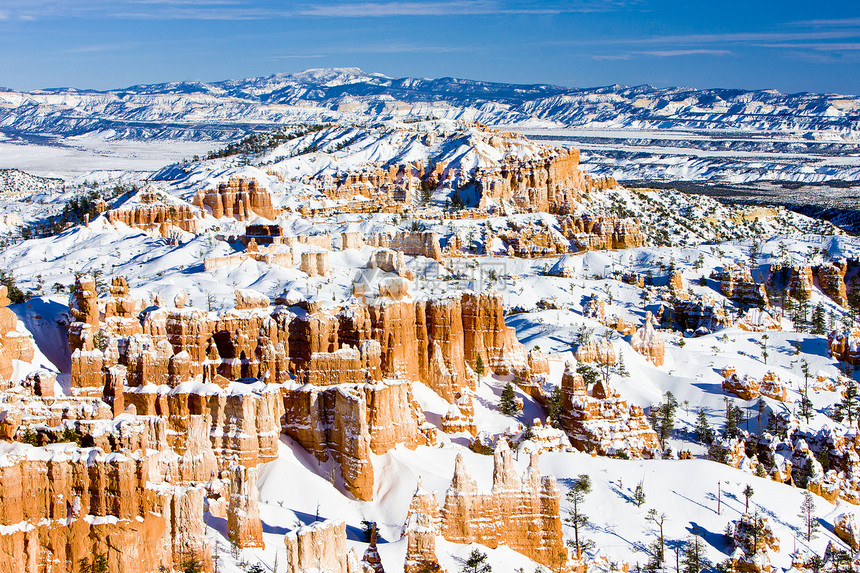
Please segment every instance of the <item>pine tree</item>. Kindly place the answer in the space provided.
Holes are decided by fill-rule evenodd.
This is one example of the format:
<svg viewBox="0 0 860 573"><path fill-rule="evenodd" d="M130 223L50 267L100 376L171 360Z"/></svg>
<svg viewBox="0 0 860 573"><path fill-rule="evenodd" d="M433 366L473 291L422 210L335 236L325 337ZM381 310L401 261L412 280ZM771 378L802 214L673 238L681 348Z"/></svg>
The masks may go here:
<svg viewBox="0 0 860 573"><path fill-rule="evenodd" d="M825 334L826 324L826 319L825 310L822 303L820 303L814 308L811 319L811 333L821 335Z"/></svg>
<svg viewBox="0 0 860 573"><path fill-rule="evenodd" d="M516 395L512 385L509 381L505 386L501 394L500 401L500 411L507 416L516 416L520 409L516 401Z"/></svg>
<svg viewBox="0 0 860 573"><path fill-rule="evenodd" d="M849 379L846 385L846 387L842 401L838 404L838 410L844 418L847 418L849 426L853 424L853 420L857 417L858 411L858 404L857 400L858 392L856 384L853 379Z"/></svg>
<svg viewBox="0 0 860 573"><path fill-rule="evenodd" d="M652 422L660 440L661 447L665 447L665 440L670 436L674 426L675 411L676 411L678 404L674 396L671 392L667 392L664 397L665 401L656 408L651 409Z"/></svg>
<svg viewBox="0 0 860 573"><path fill-rule="evenodd" d="M181 565L183 573L203 573L203 564L196 558L192 557L192 558L185 560Z"/></svg>
<svg viewBox="0 0 860 573"><path fill-rule="evenodd" d="M644 478L637 485L634 491L633 498L638 507L640 507L644 504L645 500L644 483Z"/></svg>
<svg viewBox="0 0 860 573"><path fill-rule="evenodd" d="M807 541L811 541L814 536L819 524L815 515L815 502L813 494L807 490L803 492L804 498L798 516L802 521L804 530L806 530L805 537Z"/></svg>
<svg viewBox="0 0 860 573"><path fill-rule="evenodd" d="M743 413L740 407L735 406L732 401L726 398L725 400L726 408L726 420L723 435L727 438L731 439L737 437L740 433L740 423L743 419Z"/></svg>
<svg viewBox="0 0 860 573"><path fill-rule="evenodd" d="M698 439L702 444L709 445L713 443L713 431L710 427L704 410L700 408L696 420L695 431Z"/></svg>
<svg viewBox="0 0 860 573"><path fill-rule="evenodd" d="M569 515L565 520L567 524L574 528L574 547L577 557L581 555L581 551L583 547L579 537L580 529L586 525L588 521L587 517L583 514L581 506L585 499L585 496L591 492L591 482L590 477L586 474L580 474L573 482L571 489L567 493L567 501L571 504L568 510Z"/></svg>
<svg viewBox="0 0 860 573"><path fill-rule="evenodd" d="M623 354L619 351L619 358L618 362L616 366L616 374L621 378L628 378L630 375L629 371L626 368L623 358Z"/></svg>
<svg viewBox="0 0 860 573"><path fill-rule="evenodd" d="M681 571L684 573L699 573L710 566L710 563L706 556L705 548L698 535L692 537L687 539L683 550L682 567Z"/></svg>
<svg viewBox="0 0 860 573"><path fill-rule="evenodd" d="M555 386L548 400L547 415L550 425L555 428L560 428L562 424L561 416L563 411L562 400L562 393L559 386Z"/></svg>
<svg viewBox="0 0 860 573"><path fill-rule="evenodd" d="M750 498L754 495L754 490L748 483L746 487L742 493L745 498L745 513L748 513L749 507L749 502Z"/></svg>
<svg viewBox="0 0 860 573"><path fill-rule="evenodd" d="M491 566L487 562L488 558L486 554L474 548L468 557L463 563L462 573L490 573L492 570Z"/></svg>
<svg viewBox="0 0 860 573"><path fill-rule="evenodd" d="M813 412L813 404L808 395L808 385L805 385L804 390L801 395L801 398L799 406L799 412L801 416L805 418L806 422L809 423L810 418Z"/></svg>
<svg viewBox="0 0 860 573"><path fill-rule="evenodd" d="M476 359L474 371L478 376L479 383L485 371L484 363L480 354L478 354Z"/></svg>
<svg viewBox="0 0 860 573"><path fill-rule="evenodd" d="M582 377L586 388L589 388L597 382L600 375L596 368L584 363L579 363L576 368L576 372Z"/></svg>

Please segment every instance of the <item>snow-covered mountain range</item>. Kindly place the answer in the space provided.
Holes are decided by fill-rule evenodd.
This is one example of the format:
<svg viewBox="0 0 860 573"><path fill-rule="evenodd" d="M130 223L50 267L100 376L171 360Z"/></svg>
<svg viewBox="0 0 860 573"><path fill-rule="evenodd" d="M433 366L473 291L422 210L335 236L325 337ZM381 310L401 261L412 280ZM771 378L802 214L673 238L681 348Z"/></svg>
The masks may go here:
<svg viewBox="0 0 860 573"><path fill-rule="evenodd" d="M113 131L113 137L221 139L241 130L296 121L327 121L347 115L377 120L425 114L448 117L467 117L491 124L517 124L614 129L686 130L756 132L764 136L773 131L802 140L857 141L860 98L833 94L782 94L773 90L704 89L611 86L581 89L541 84L517 85L448 78L433 79L393 78L352 68L314 70L256 78L215 82L174 82L103 91L60 88L30 92L0 91L0 129L8 136L71 136L96 131Z"/></svg>

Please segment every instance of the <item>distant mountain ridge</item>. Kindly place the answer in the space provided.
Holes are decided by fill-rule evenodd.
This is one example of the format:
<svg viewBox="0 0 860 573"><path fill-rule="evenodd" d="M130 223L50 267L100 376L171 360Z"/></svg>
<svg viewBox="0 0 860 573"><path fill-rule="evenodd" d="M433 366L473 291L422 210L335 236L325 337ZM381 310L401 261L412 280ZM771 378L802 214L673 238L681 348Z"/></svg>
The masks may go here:
<svg viewBox="0 0 860 573"><path fill-rule="evenodd" d="M544 84L519 85L450 78L393 78L352 68L332 68L217 82L171 82L104 91L58 88L26 92L0 90L0 132L12 139L52 138L60 144L64 138L95 133L107 139L165 139L226 141L253 131L292 122L363 121L425 117L459 118L489 124L598 129L679 130L781 134L807 140L860 141L860 96L803 93L786 95L770 90L709 89L608 86L593 88L569 88Z"/></svg>

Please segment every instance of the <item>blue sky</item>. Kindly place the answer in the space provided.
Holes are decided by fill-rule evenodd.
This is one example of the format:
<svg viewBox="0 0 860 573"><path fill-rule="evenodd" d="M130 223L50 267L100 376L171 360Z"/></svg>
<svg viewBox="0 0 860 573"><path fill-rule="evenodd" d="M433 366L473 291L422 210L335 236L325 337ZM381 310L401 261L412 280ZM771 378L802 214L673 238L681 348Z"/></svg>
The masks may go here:
<svg viewBox="0 0 860 573"><path fill-rule="evenodd" d="M311 68L354 66L392 76L457 77L516 83L545 83L581 87L611 84L743 88L774 88L784 92L810 91L860 94L860 5L859 1L687 0L355 0L286 2L233 0L0 0L0 85L20 90L62 86L104 89L170 81L236 79Z"/></svg>

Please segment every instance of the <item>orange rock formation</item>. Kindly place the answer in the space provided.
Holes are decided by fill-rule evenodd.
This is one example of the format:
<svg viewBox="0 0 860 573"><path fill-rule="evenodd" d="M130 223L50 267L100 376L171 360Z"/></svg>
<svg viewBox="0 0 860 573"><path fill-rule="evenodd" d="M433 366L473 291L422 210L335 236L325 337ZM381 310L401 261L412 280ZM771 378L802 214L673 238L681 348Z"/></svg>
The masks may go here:
<svg viewBox="0 0 860 573"><path fill-rule="evenodd" d="M107 211L105 215L111 224L121 223L150 232L156 232L165 237L169 236L171 227L176 227L187 232L196 233L198 229L198 217L191 205L151 186L147 186L118 208Z"/></svg>
<svg viewBox="0 0 860 573"><path fill-rule="evenodd" d="M640 407L627 404L616 391L598 382L589 394L581 375L575 372L572 365L568 362L561 380L562 400L562 424L575 448L585 451L594 451L601 455L609 455L623 451L634 457L651 456L661 449L658 438Z"/></svg>
<svg viewBox="0 0 860 573"><path fill-rule="evenodd" d="M249 181L245 178L231 178L225 183L219 183L217 189L200 191L196 194L192 202L196 206L201 208L208 207L214 218L231 217L241 221L251 219L254 214L270 220L275 219L275 213L268 191L264 188L254 179Z"/></svg>
<svg viewBox="0 0 860 573"><path fill-rule="evenodd" d="M11 380L13 373L13 365L12 360L18 360L29 362L33 361L35 348L32 338L28 334L17 332L17 316L7 307L10 301L7 296L7 287L0 285L0 381Z"/></svg>

